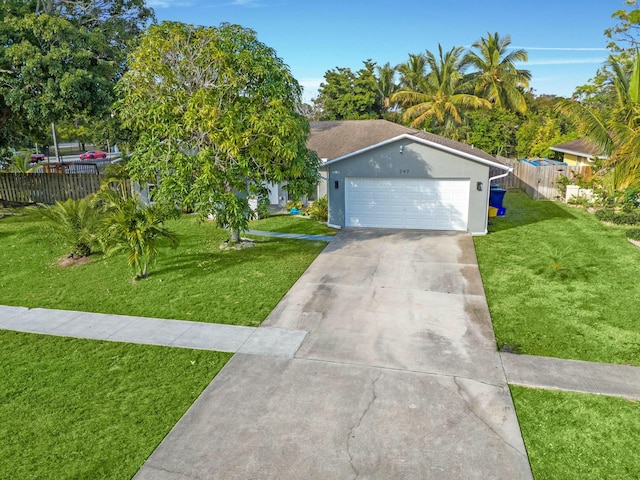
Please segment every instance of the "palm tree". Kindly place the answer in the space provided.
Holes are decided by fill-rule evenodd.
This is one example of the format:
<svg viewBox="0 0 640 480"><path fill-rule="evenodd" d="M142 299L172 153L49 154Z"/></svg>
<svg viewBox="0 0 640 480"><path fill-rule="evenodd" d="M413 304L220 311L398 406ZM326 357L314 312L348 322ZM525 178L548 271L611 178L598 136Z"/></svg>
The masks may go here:
<svg viewBox="0 0 640 480"><path fill-rule="evenodd" d="M399 65L396 68L400 75L400 84L407 89L416 90L418 89L420 84L423 82L426 75L426 57L422 54L409 54L409 58L407 62Z"/></svg>
<svg viewBox="0 0 640 480"><path fill-rule="evenodd" d="M172 214L160 204L145 205L136 197L129 197L116 190L108 189L100 191L100 200L102 207L106 214L103 226L102 242L107 256L123 252L128 254L128 263L134 270L138 278L146 278L148 274L148 268L157 255L160 240L164 238L169 240L171 246L175 248L178 244L178 239L175 233L164 226L164 221Z"/></svg>
<svg viewBox="0 0 640 480"><path fill-rule="evenodd" d="M607 157L605 164L606 169L602 173L605 183L609 184L612 190L620 190L632 185L640 183L640 53L636 53L633 68L631 72L624 68L617 59L611 56L607 63L612 75L611 83L613 88L615 103L609 111L600 111L574 100L566 100L559 102L558 109L570 117L579 125L579 130L599 147Z"/></svg>
<svg viewBox="0 0 640 480"><path fill-rule="evenodd" d="M381 67L379 66L376 67L377 75L376 79L377 83L378 94L382 100L382 105L383 111L388 111L391 107L390 97L395 91L397 87L395 81L396 71L396 67L392 67L389 62L388 62Z"/></svg>
<svg viewBox="0 0 640 480"><path fill-rule="evenodd" d="M37 212L48 221L53 238L58 240L62 244L69 248L70 254L75 257L89 256L92 251L92 246L96 243L96 236L99 220L92 197L88 197L78 200L69 199L63 202L58 201L52 206L41 205Z"/></svg>
<svg viewBox="0 0 640 480"><path fill-rule="evenodd" d="M415 88L404 87L391 96L391 100L399 103L406 108L403 117L405 121L412 120L411 126L418 127L429 121L436 121L438 131L455 139L461 135L458 127L464 123L466 111L483 108L491 108L491 103L487 100L470 93L470 85L465 80L460 64L460 59L463 49L455 46L443 54L442 46L438 44L438 58L430 51L426 51L425 60L430 69L423 82Z"/></svg>
<svg viewBox="0 0 640 480"><path fill-rule="evenodd" d="M497 32L492 35L488 33L486 38L482 38L474 43L471 50L464 57L462 63L476 69L472 76L476 86L475 90L476 94L491 101L495 106L522 113L526 112L527 106L522 89L528 88L531 74L528 70L519 69L515 66L516 62L523 62L528 60L528 53L523 49L510 50L511 38L508 34L501 38Z"/></svg>

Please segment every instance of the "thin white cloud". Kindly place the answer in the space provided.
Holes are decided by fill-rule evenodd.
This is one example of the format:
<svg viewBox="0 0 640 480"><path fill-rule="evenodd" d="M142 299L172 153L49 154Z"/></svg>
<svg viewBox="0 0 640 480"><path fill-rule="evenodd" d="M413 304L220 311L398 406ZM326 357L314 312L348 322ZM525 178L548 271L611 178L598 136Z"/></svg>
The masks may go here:
<svg viewBox="0 0 640 480"><path fill-rule="evenodd" d="M534 51L607 51L607 48L589 47L542 47L520 46L514 46L511 48L518 49L522 49Z"/></svg>
<svg viewBox="0 0 640 480"><path fill-rule="evenodd" d="M183 7L192 5L192 2L188 1L180 0L148 0L147 5L153 8L162 8L179 7Z"/></svg>
<svg viewBox="0 0 640 480"><path fill-rule="evenodd" d="M606 61L607 59L603 57L593 57L591 58L567 58L549 59L531 60L526 62L522 62L522 65L542 66L545 65L558 65L581 64L600 64Z"/></svg>

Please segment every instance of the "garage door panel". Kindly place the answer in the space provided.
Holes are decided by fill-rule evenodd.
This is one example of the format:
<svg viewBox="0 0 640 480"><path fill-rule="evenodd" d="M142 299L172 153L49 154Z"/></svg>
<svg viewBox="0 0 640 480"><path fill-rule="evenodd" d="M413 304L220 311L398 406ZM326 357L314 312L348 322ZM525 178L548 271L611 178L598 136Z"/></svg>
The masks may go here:
<svg viewBox="0 0 640 480"><path fill-rule="evenodd" d="M346 226L419 229L456 230L466 231L468 220L469 180L413 179L384 179L348 178L345 182L346 187L345 196Z"/></svg>

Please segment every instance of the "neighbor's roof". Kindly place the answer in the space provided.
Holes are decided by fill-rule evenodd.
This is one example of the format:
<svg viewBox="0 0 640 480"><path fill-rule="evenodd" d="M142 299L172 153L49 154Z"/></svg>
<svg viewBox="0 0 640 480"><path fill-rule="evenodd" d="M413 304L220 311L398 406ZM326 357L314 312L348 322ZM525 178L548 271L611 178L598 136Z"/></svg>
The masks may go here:
<svg viewBox="0 0 640 480"><path fill-rule="evenodd" d="M487 163L492 163L505 168L504 164L489 154L472 146L430 133L407 127L384 120L346 120L344 121L326 121L310 122L311 133L307 143L308 148L315 151L321 159L332 161L388 142L402 136L408 136L415 137L417 141L439 148Z"/></svg>
<svg viewBox="0 0 640 480"><path fill-rule="evenodd" d="M604 152L589 139L585 138L574 140L550 147L551 150L563 153L567 153L588 158L596 157L596 156L604 158L605 157Z"/></svg>

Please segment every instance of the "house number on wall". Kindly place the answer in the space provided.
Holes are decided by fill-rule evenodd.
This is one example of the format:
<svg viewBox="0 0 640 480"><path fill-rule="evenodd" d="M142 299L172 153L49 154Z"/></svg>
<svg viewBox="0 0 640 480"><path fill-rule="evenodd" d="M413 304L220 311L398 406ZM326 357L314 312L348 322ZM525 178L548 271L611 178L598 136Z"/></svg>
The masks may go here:
<svg viewBox="0 0 640 480"><path fill-rule="evenodd" d="M410 170L408 169L400 169L399 172L401 174L409 174Z"/></svg>

